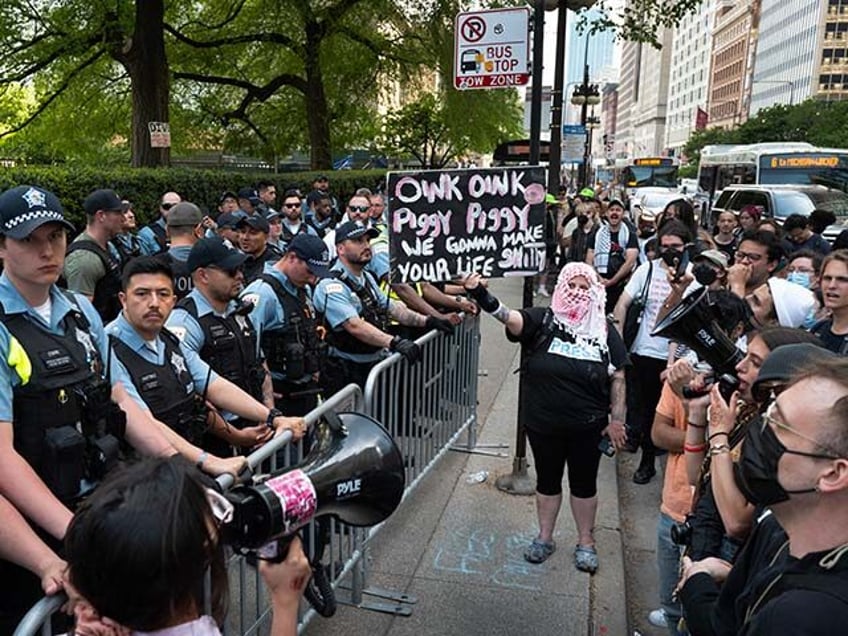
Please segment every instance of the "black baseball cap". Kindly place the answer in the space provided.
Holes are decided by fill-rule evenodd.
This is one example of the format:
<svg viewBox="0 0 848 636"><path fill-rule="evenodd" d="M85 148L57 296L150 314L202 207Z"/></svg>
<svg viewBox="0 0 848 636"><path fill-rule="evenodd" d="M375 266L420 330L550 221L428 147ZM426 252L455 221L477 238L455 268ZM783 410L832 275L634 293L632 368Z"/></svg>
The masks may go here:
<svg viewBox="0 0 848 636"><path fill-rule="evenodd" d="M25 238L44 223L57 222L72 231L76 228L65 219L63 208L58 198L53 193L38 187L27 185L22 185L9 189L0 196L0 235L6 236L18 240Z"/></svg>
<svg viewBox="0 0 848 636"><path fill-rule="evenodd" d="M191 248L187 261L187 267L192 272L201 267L206 267L213 265L225 270L230 270L241 266L247 258L245 254L237 250L229 248L220 237L209 237L198 240Z"/></svg>
<svg viewBox="0 0 848 636"><path fill-rule="evenodd" d="M247 187L249 188L243 188L238 191L238 199L246 199L250 201L253 205L257 205L262 202L260 201L258 193L255 189Z"/></svg>
<svg viewBox="0 0 848 636"><path fill-rule="evenodd" d="M270 233L270 226L268 220L262 214L253 214L242 218L237 222L236 227L238 228L246 225L263 232L267 234Z"/></svg>
<svg viewBox="0 0 848 636"><path fill-rule="evenodd" d="M240 220L246 217L246 213L240 209L234 212L228 212L220 214L216 222L220 228L228 227L232 228L236 228Z"/></svg>
<svg viewBox="0 0 848 636"><path fill-rule="evenodd" d="M761 367L756 380L751 387L752 395L759 401L765 401L772 387L787 384L797 373L818 363L839 358L837 354L817 344L809 343L796 343L779 346L771 351Z"/></svg>
<svg viewBox="0 0 848 636"><path fill-rule="evenodd" d="M219 205L223 203L226 199L230 198L237 201L239 197L232 191L227 190L223 192L220 196L218 201Z"/></svg>
<svg viewBox="0 0 848 636"><path fill-rule="evenodd" d="M379 231L375 228L365 225L358 221L349 221L336 228L335 237L335 243L338 244L346 240L352 239L356 239L366 234L370 238L375 238L379 235Z"/></svg>
<svg viewBox="0 0 848 636"><path fill-rule="evenodd" d="M89 194L84 201L83 208L88 216L94 216L99 210L108 211L123 212L124 209L122 200L113 189L98 189Z"/></svg>
<svg viewBox="0 0 848 636"><path fill-rule="evenodd" d="M306 262L308 268L313 274L319 278L330 277L329 262L329 251L323 240L316 236L305 233L299 233L290 242L287 250L294 253Z"/></svg>

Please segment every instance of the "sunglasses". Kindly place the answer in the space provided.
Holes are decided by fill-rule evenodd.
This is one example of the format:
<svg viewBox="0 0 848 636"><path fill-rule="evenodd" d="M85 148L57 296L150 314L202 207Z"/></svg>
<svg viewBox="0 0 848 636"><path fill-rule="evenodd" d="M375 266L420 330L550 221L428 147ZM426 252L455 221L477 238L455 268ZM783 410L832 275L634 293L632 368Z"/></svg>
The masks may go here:
<svg viewBox="0 0 848 636"><path fill-rule="evenodd" d="M224 273L228 276L233 278L243 271L243 267L241 266L226 269L216 265L209 265L207 269L213 269Z"/></svg>
<svg viewBox="0 0 848 636"><path fill-rule="evenodd" d="M353 206L349 205L348 208L349 211L358 212L363 213L361 212L366 212L370 210L370 206Z"/></svg>
<svg viewBox="0 0 848 636"><path fill-rule="evenodd" d="M178 203L174 202L165 202L160 205L162 209L167 211L174 207Z"/></svg>
<svg viewBox="0 0 848 636"><path fill-rule="evenodd" d="M293 209L301 207L301 203L284 203L283 207L291 209Z"/></svg>

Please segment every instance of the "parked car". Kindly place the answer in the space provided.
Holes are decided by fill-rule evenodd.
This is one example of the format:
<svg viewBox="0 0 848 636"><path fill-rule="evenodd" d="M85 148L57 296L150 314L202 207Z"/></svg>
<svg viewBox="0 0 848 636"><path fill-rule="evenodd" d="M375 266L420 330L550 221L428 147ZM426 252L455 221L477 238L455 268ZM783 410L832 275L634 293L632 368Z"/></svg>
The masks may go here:
<svg viewBox="0 0 848 636"><path fill-rule="evenodd" d="M837 218L837 222L826 229L823 235L831 243L839 233L848 227L848 193L841 190L815 185L730 185L724 189L711 208L709 227L714 227L720 213L727 210L733 211L737 215L742 208L748 205L758 205L764 209L762 218L773 218L780 226L789 215L796 213L808 215L815 209L832 211Z"/></svg>

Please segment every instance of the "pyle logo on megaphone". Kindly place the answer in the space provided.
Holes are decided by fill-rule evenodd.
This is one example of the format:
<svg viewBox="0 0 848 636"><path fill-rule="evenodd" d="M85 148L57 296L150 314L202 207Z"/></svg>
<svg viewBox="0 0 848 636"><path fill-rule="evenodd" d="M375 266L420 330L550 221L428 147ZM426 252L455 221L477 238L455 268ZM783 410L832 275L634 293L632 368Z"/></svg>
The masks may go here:
<svg viewBox="0 0 848 636"><path fill-rule="evenodd" d="M357 478L337 483L336 488L336 495L337 499L354 496L359 494L361 490L361 479Z"/></svg>

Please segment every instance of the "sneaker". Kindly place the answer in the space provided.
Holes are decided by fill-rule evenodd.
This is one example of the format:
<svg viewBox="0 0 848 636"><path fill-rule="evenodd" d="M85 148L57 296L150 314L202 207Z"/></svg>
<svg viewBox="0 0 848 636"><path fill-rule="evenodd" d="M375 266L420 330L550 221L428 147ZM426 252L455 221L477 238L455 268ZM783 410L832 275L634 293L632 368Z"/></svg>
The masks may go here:
<svg viewBox="0 0 848 636"><path fill-rule="evenodd" d="M666 628L668 626L667 622L667 618L665 613L663 609L655 609L650 612L648 616L648 620L651 625L662 628Z"/></svg>
<svg viewBox="0 0 848 636"><path fill-rule="evenodd" d="M524 552L524 556L525 560L531 563L538 564L544 562L547 558L553 554L556 548L555 542L551 541L550 543L542 541L538 538L535 538Z"/></svg>

